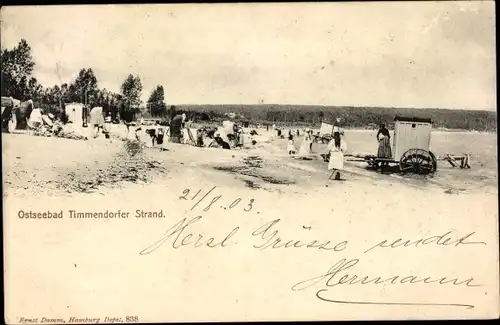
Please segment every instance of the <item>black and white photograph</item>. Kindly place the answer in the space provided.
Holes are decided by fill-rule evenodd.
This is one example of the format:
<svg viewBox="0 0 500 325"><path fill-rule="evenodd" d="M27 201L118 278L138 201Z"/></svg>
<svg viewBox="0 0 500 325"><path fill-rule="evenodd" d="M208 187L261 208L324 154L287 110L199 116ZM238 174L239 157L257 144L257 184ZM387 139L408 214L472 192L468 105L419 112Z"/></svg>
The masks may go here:
<svg viewBox="0 0 500 325"><path fill-rule="evenodd" d="M345 2L132 4L5 6L1 8L1 80L5 319L8 324L75 324L219 321L291 321L477 319L500 317L495 5L493 1L349 1Z"/></svg>

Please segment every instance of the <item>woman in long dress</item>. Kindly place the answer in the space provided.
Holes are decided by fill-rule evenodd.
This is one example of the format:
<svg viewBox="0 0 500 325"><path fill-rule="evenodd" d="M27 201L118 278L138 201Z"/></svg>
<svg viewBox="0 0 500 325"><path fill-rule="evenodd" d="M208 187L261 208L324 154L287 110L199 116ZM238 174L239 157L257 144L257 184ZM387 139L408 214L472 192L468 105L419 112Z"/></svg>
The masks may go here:
<svg viewBox="0 0 500 325"><path fill-rule="evenodd" d="M347 146L343 138L343 132L338 131L335 135L334 138L330 141L328 145L329 153L329 157L328 170L332 172L329 178L330 180L335 175L334 180L341 180L340 175L340 171L344 169L344 153L347 148Z"/></svg>
<svg viewBox="0 0 500 325"><path fill-rule="evenodd" d="M96 139L99 135L99 130L103 128L105 123L103 111L103 107L95 107L91 109L90 114L90 123L92 130L92 137Z"/></svg>
<svg viewBox="0 0 500 325"><path fill-rule="evenodd" d="M392 153L390 143L390 135L389 131L385 126L384 124L381 124L379 130L377 134L377 140L379 144L377 157L382 158L388 158L388 159L392 158ZM388 166L388 162L383 162L382 165L384 167Z"/></svg>
<svg viewBox="0 0 500 325"><path fill-rule="evenodd" d="M299 151L299 156L308 156L311 152L312 137L311 137L310 133L305 133L304 138L301 144Z"/></svg>

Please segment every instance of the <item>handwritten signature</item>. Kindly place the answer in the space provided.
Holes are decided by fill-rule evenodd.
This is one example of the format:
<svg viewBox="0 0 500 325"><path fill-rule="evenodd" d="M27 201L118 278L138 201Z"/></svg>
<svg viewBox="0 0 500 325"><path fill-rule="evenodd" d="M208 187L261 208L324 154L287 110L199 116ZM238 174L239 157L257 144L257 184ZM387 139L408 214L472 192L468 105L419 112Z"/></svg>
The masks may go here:
<svg viewBox="0 0 500 325"><path fill-rule="evenodd" d="M333 299L325 297L325 293L329 291L329 288L333 288L342 285L369 285L367 284L381 285L390 284L395 285L406 284L410 285L417 284L428 284L449 285L471 287L477 287L481 285L475 284L473 277L463 280L463 279L443 277L431 277L405 276L397 275L384 278L380 276L360 276L356 274L350 274L345 271L351 269L359 263L359 259L354 259L348 260L343 258L332 266L327 272L319 276L299 282L292 286L292 291L301 291L322 282L326 288L323 287L316 292L316 297L323 301L341 304L361 304L384 305L446 306L457 307L474 308L474 306L469 304L447 303L411 302L392 302L370 301L350 301Z"/></svg>

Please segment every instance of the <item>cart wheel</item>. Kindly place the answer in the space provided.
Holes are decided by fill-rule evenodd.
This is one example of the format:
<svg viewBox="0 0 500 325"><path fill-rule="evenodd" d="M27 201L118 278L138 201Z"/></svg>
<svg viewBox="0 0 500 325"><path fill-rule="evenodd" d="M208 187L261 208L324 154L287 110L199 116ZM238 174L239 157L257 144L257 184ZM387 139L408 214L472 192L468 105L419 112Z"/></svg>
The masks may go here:
<svg viewBox="0 0 500 325"><path fill-rule="evenodd" d="M368 165L368 168L371 169L376 169L378 164L376 160L370 157L365 157L365 160Z"/></svg>
<svg viewBox="0 0 500 325"><path fill-rule="evenodd" d="M416 174L422 174L422 175L434 173L436 169L436 161L434 156L429 152L425 150L421 149L410 149L404 153L400 160L400 172L405 173L412 172Z"/></svg>
<svg viewBox="0 0 500 325"><path fill-rule="evenodd" d="M429 154L432 159L432 163L434 172L437 171L437 159L435 155L430 151L429 150Z"/></svg>

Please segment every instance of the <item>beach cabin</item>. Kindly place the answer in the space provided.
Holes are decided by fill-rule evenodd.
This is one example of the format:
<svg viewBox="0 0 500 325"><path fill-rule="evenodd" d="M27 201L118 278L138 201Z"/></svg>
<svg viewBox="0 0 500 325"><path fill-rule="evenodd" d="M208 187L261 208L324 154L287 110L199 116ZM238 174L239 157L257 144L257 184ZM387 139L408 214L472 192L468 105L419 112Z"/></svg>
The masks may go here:
<svg viewBox="0 0 500 325"><path fill-rule="evenodd" d="M393 160L400 161L401 157L410 149L419 149L428 152L430 151L430 147L432 126L432 120L428 118L405 117L397 116L394 119L395 123L394 127L393 146Z"/></svg>
<svg viewBox="0 0 500 325"><path fill-rule="evenodd" d="M321 136L329 136L333 134L334 128L334 124L332 123L328 123L323 121L321 124L320 129L319 131Z"/></svg>
<svg viewBox="0 0 500 325"><path fill-rule="evenodd" d="M65 105L65 111L68 118L68 122L71 123L78 123L83 122L86 117L85 107L84 104L78 103L70 103Z"/></svg>

